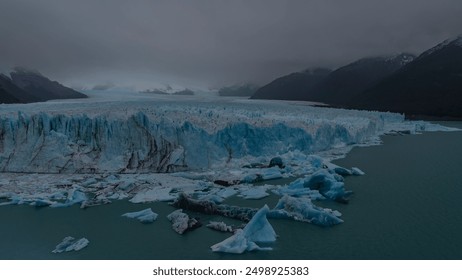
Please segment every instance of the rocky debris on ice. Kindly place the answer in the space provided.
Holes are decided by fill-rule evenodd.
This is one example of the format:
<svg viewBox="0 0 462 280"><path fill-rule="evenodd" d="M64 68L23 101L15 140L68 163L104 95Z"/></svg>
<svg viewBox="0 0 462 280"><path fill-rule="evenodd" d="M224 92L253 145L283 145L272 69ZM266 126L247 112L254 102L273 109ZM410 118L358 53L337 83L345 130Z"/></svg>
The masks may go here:
<svg viewBox="0 0 462 280"><path fill-rule="evenodd" d="M171 205L177 208L206 214L211 215L220 215L225 217L237 219L243 221L249 221L252 217L258 210L257 208L242 207L223 204L218 205L212 201L194 199L190 197L184 193L180 193L176 199L176 200L171 203Z"/></svg>
<svg viewBox="0 0 462 280"><path fill-rule="evenodd" d="M64 238L62 242L58 244L54 250L53 249L52 253L58 253L74 251L78 251L88 246L89 242L89 240L85 238L83 238L76 240L74 237L68 236Z"/></svg>
<svg viewBox="0 0 462 280"><path fill-rule="evenodd" d="M122 215L122 217L137 219L142 223L151 223L155 221L157 219L158 215L157 213L153 212L151 208L148 208L143 210L135 212L129 212Z"/></svg>
<svg viewBox="0 0 462 280"><path fill-rule="evenodd" d="M268 167L270 167L270 168L274 166L276 166L282 169L283 168L285 167L283 161L281 157L275 157L271 159L269 164Z"/></svg>
<svg viewBox="0 0 462 280"><path fill-rule="evenodd" d="M182 209L179 209L174 211L167 216L167 219L172 222L172 229L176 232L180 234L182 234L188 231L192 230L201 226L200 222L194 218L190 218L185 212L184 214Z"/></svg>
<svg viewBox="0 0 462 280"><path fill-rule="evenodd" d="M246 226L242 229L237 229L232 236L219 243L212 245L211 248L213 252L219 252L240 254L246 251L261 250L273 250L269 247L261 247L256 243L263 242L275 242L277 236L273 228L266 218L269 209L267 205L266 205L259 210L258 210Z"/></svg>
<svg viewBox="0 0 462 280"><path fill-rule="evenodd" d="M322 226L330 226L338 224L344 222L339 218L341 215L341 213L335 210L324 208L319 207L314 205L309 198L305 197L292 197L285 194L278 202L276 206L268 213L268 217L272 218L276 218L291 219L298 221L306 222Z"/></svg>
<svg viewBox="0 0 462 280"><path fill-rule="evenodd" d="M224 232L233 232L233 228L232 227L227 225L223 222L210 221L209 224L206 225L206 227L219 231Z"/></svg>

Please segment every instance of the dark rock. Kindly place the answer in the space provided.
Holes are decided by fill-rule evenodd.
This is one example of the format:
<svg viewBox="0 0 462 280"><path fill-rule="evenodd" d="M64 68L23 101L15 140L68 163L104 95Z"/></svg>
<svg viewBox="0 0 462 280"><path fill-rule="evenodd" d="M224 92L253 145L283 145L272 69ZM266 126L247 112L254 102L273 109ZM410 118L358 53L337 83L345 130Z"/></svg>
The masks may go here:
<svg viewBox="0 0 462 280"><path fill-rule="evenodd" d="M254 208L242 207L227 205L223 204L219 205L211 201L193 199L189 197L184 193L180 193L175 201L170 204L177 208L206 214L211 215L219 215L240 220L245 222L249 221L258 210L259 209Z"/></svg>
<svg viewBox="0 0 462 280"><path fill-rule="evenodd" d="M282 169L283 168L285 167L283 161L281 157L275 157L271 159L268 167L270 167L277 166Z"/></svg>

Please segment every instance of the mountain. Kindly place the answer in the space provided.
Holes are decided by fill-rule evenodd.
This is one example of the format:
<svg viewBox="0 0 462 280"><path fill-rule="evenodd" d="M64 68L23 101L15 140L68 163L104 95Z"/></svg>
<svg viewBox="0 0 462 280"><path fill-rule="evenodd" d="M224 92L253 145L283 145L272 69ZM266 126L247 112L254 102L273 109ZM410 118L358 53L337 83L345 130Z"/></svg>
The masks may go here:
<svg viewBox="0 0 462 280"><path fill-rule="evenodd" d="M14 86L11 82L11 80L6 76L2 74L0 74L0 104L3 103L19 103L20 101L12 94L11 93L11 87Z"/></svg>
<svg viewBox="0 0 462 280"><path fill-rule="evenodd" d="M257 99L307 100L326 103L337 106L345 106L357 95L399 69L404 65L412 61L415 57L409 54L400 54L390 57L380 57L364 58L332 71L320 68L301 72L293 73L275 80L259 89L252 97Z"/></svg>
<svg viewBox="0 0 462 280"><path fill-rule="evenodd" d="M13 72L10 73L11 79L14 85L26 92L29 96L18 98L22 102L26 103L30 102L43 101L54 99L62 99L85 98L88 96L66 87L55 81L50 80L38 72L29 70L22 68L15 68Z"/></svg>
<svg viewBox="0 0 462 280"><path fill-rule="evenodd" d="M462 117L462 36L452 40L447 40L433 48L426 51L413 61L369 89L365 90L347 105L353 108L400 112L410 116L415 115L417 116L422 115L442 117L454 117L458 118Z"/></svg>
<svg viewBox="0 0 462 280"><path fill-rule="evenodd" d="M31 95L14 84L12 80L7 76L3 74L0 74L0 103L19 103L36 102L41 100Z"/></svg>
<svg viewBox="0 0 462 280"><path fill-rule="evenodd" d="M218 95L221 96L234 96L249 97L253 95L259 87L252 84L244 84L242 85L235 85L223 87L218 90Z"/></svg>
<svg viewBox="0 0 462 280"><path fill-rule="evenodd" d="M386 77L390 75L405 65L415 59L415 56L405 53L389 57L374 57L361 59L352 63L337 69L331 73L320 83L311 90L312 101L317 101L339 106L343 106L349 103L356 96L377 83Z"/></svg>
<svg viewBox="0 0 462 280"><path fill-rule="evenodd" d="M297 72L278 78L266 85L258 89L251 97L251 99L265 99L288 100L312 100L312 91L318 84L322 83L331 72L331 70L323 68L317 68L313 69L309 69L302 72Z"/></svg>

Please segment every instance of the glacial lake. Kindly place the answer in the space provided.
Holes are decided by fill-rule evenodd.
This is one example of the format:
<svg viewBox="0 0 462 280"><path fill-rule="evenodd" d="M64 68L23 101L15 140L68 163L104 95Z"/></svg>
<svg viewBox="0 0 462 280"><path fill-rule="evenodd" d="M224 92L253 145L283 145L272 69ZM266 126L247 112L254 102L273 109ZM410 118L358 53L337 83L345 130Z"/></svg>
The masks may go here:
<svg viewBox="0 0 462 280"><path fill-rule="evenodd" d="M318 205L338 210L343 214L344 223L330 228L324 228L305 223L283 220L269 220L279 237L272 245L273 251L252 252L239 255L212 253L210 246L227 238L231 234L216 232L204 226L182 236L175 233L165 216L175 209L165 203L133 204L126 201L115 202L109 205L97 206L83 210L78 207L60 208L36 208L29 206L0 206L0 259L462 259L462 132L433 132L420 135L390 136L381 137L385 145L355 148L345 158L334 162L339 165L348 167L356 166L366 172L365 176L345 178L346 188L355 192L348 205L331 202L314 202ZM62 239L69 235L78 238L85 237L90 240L89 246L78 252L56 254L50 253ZM153 224L142 224L136 220L120 217L122 213L141 210L149 207L160 216ZM223 203L259 207L266 203L271 207L275 205L278 197L272 196L261 200L253 201L230 198ZM197 214L190 215L199 218L204 225L210 220L223 220L229 224L239 225L240 221ZM462 122L451 122L444 125L462 128Z"/></svg>

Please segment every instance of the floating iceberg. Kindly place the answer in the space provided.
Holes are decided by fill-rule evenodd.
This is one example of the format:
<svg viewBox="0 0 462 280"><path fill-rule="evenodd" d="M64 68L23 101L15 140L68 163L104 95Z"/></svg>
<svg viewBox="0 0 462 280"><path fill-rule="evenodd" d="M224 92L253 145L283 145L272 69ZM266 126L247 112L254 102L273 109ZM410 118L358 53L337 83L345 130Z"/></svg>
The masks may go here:
<svg viewBox="0 0 462 280"><path fill-rule="evenodd" d="M81 191L76 188L73 188L67 192L67 197L66 201L62 203L60 202L50 204L50 207L58 208L59 207L67 207L75 204L82 203L87 200L87 198L84 192Z"/></svg>
<svg viewBox="0 0 462 280"><path fill-rule="evenodd" d="M296 198L285 195L278 202L274 209L269 212L267 216L271 218L276 218L291 219L311 223L322 226L330 226L338 224L344 222L340 218L341 214L340 212L315 206L309 198L303 197Z"/></svg>
<svg viewBox="0 0 462 280"><path fill-rule="evenodd" d="M270 195L269 194L268 192L267 194L268 186L247 186L249 187L242 188L239 195L237 195L245 199L261 199Z"/></svg>
<svg viewBox="0 0 462 280"><path fill-rule="evenodd" d="M265 247L261 247L255 243L260 242L275 242L277 236L271 225L267 220L266 216L269 211L268 205L266 205L259 210L258 210L246 226L242 230L240 229L236 230L235 234L221 242L211 246L212 252L220 252L240 254L246 251L261 250L270 250L273 248Z"/></svg>
<svg viewBox="0 0 462 280"><path fill-rule="evenodd" d="M74 251L78 251L88 246L89 242L87 238L83 238L76 240L74 237L68 236L64 238L62 242L58 244L54 250L53 249L52 253L58 253Z"/></svg>
<svg viewBox="0 0 462 280"><path fill-rule="evenodd" d="M218 205L212 201L204 200L199 200L191 198L184 193L180 193L175 201L170 204L177 208L198 212L210 215L220 215L226 217L237 219L243 221L248 221L254 216L258 209L254 208L234 206L230 205L222 204Z"/></svg>
<svg viewBox="0 0 462 280"><path fill-rule="evenodd" d="M131 212L123 214L122 217L132 218L137 219L141 222L144 223L151 223L155 221L157 219L158 215L158 214L153 212L151 208L149 208L136 212Z"/></svg>
<svg viewBox="0 0 462 280"><path fill-rule="evenodd" d="M320 194L327 198L340 202L347 202L348 196L353 192L349 191L346 191L344 185L342 176L338 177L331 173L326 169L322 169L317 171L311 175L301 180L298 180L289 185L289 189L300 189L302 185L304 189L305 188L312 190L318 190Z"/></svg>
<svg viewBox="0 0 462 280"><path fill-rule="evenodd" d="M200 222L193 218L189 218L187 214L182 212L182 208L174 211L167 216L167 219L172 222L172 227L174 231L180 234L182 234L188 230L192 230L201 226Z"/></svg>

